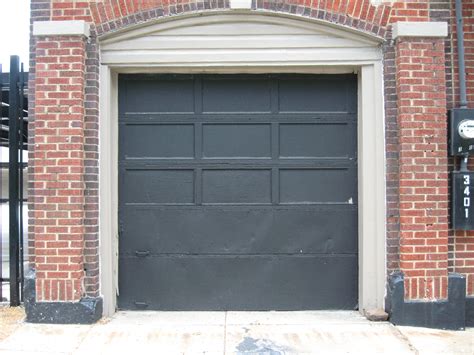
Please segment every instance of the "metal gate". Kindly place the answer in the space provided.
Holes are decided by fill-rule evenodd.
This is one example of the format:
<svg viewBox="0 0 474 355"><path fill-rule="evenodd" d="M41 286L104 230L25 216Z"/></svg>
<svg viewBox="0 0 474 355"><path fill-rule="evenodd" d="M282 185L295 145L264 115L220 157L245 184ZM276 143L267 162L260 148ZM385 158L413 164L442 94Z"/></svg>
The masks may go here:
<svg viewBox="0 0 474 355"><path fill-rule="evenodd" d="M119 261L119 307L125 309L197 310L269 310L352 309L357 307L358 274L357 239L357 84L356 75L121 75L119 79L119 217L120 224Z"/></svg>
<svg viewBox="0 0 474 355"><path fill-rule="evenodd" d="M26 92L28 77L23 68L18 56L12 56L10 60L10 73L3 73L0 64L0 86L1 120L0 142L1 156L1 197L0 264L0 302L9 301L11 306L18 306L23 298L22 292L24 256L24 218L26 202L26 197L24 193L24 178L27 165L24 161L24 153L27 149L28 115L28 106Z"/></svg>

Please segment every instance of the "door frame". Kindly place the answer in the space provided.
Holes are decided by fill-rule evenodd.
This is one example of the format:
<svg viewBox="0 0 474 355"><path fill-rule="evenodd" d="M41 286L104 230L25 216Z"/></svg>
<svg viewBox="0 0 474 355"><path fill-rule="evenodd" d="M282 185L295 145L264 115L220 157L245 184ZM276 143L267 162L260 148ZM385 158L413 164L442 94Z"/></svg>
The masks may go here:
<svg viewBox="0 0 474 355"><path fill-rule="evenodd" d="M356 60L320 61L311 59L297 65L284 65L263 61L256 64L237 60L235 64L220 63L217 53L212 64L193 63L186 65L172 66L155 62L151 65L122 62L118 63L104 63L100 64L99 165L99 218L100 252L100 282L104 316L110 316L115 312L118 292L118 241L119 237L118 214L118 73L180 73L245 74L296 73L303 74L354 73L358 74L358 118L357 122L358 158L358 218L359 308L360 312L371 309L383 309L386 290L386 185L385 156L385 131L383 89L383 58L380 46L381 40L374 37L373 42L374 49L378 48L379 54L375 58L372 51L365 59L360 52L354 53ZM278 21L280 17L289 18L296 22L313 23L321 28L322 21L305 19L298 16L271 14ZM339 27L339 31L346 31L353 39L355 30ZM186 18L195 22L197 14ZM367 33L360 35L367 42Z"/></svg>

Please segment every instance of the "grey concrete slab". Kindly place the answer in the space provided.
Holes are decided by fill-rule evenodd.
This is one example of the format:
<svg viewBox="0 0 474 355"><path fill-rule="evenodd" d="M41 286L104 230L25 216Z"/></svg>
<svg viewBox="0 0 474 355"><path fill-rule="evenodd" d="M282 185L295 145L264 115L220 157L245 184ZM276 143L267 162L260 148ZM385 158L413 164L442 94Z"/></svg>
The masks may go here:
<svg viewBox="0 0 474 355"><path fill-rule="evenodd" d="M449 331L433 329L412 327L404 327L400 326L396 327L412 346L418 350L418 354L422 355L443 354L453 354L458 355L465 354L474 355L474 328L469 328L464 331Z"/></svg>
<svg viewBox="0 0 474 355"><path fill-rule="evenodd" d="M370 322L356 312L324 311L306 312L118 312L112 318L104 319L93 325L54 325L21 323L12 330L11 335L0 341L0 354L29 354L33 355L50 354L138 354L286 354L427 354L474 354L474 328L459 332L407 327L396 327L387 322Z"/></svg>
<svg viewBox="0 0 474 355"><path fill-rule="evenodd" d="M11 351L29 352L33 353L40 352L52 354L57 353L73 353L79 346L92 327L89 325L53 325L33 324L23 323L7 338L0 343L0 351L4 352Z"/></svg>
<svg viewBox="0 0 474 355"><path fill-rule="evenodd" d="M95 353L108 354L134 353L141 354L224 354L225 312L145 312L118 312L111 319L103 321L94 327L74 354L91 354Z"/></svg>
<svg viewBox="0 0 474 355"><path fill-rule="evenodd" d="M0 354L3 355L58 355L71 354L67 352L62 352L34 351L30 351L12 350L0 350Z"/></svg>
<svg viewBox="0 0 474 355"><path fill-rule="evenodd" d="M228 325L257 324L260 325L276 325L280 324L287 325L304 325L327 324L360 324L358 323L366 324L368 323L367 319L358 312L354 311L297 311L293 312L277 311L271 311L269 312L227 312L226 323Z"/></svg>
<svg viewBox="0 0 474 355"><path fill-rule="evenodd" d="M142 354L224 354L225 312L148 312L118 312L111 318L93 327L91 331L74 354L129 354L133 353Z"/></svg>
<svg viewBox="0 0 474 355"><path fill-rule="evenodd" d="M117 313L108 321L107 325L118 325L135 326L139 325L154 326L169 326L192 325L221 326L225 325L226 320L226 312L170 312L148 311L122 311Z"/></svg>
<svg viewBox="0 0 474 355"><path fill-rule="evenodd" d="M320 324L315 326L307 325L249 325L227 326L226 339L226 354L254 354L258 353L277 354L410 354L414 353L410 346L395 334L390 324L357 324Z"/></svg>
<svg viewBox="0 0 474 355"><path fill-rule="evenodd" d="M224 354L224 338L225 330L224 325L217 326L209 325L144 325L132 326L108 324L98 327L94 327L80 346L74 353L87 355L94 354L200 354Z"/></svg>

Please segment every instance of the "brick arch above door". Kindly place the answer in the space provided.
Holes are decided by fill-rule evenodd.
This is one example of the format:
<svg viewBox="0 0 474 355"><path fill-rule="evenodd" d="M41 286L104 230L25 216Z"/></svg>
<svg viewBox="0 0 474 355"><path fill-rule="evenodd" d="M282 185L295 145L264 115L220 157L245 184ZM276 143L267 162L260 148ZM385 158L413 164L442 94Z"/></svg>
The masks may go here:
<svg viewBox="0 0 474 355"><path fill-rule="evenodd" d="M387 29L390 23L398 21L429 21L429 1L407 2L394 3L390 1L358 0L324 1L292 0L252 0L251 11L263 11L297 15L344 26L380 36L385 37ZM98 36L161 17L165 17L194 12L211 12L217 10L231 10L231 4L230 0L197 0L173 1L151 0L144 1L136 0L80 0L74 1L52 0L50 18L52 20L83 20L95 24Z"/></svg>
<svg viewBox="0 0 474 355"><path fill-rule="evenodd" d="M153 20L147 23L107 34L100 38L101 63L108 65L121 65L127 62L127 66L139 65L176 67L181 66L243 66L280 65L287 68L308 65L337 66L339 71L353 71L350 66L382 60L380 46L384 39L379 37L345 28L287 15L257 12L240 13L224 11L199 14L183 15L171 18ZM217 57L215 51L221 51Z"/></svg>

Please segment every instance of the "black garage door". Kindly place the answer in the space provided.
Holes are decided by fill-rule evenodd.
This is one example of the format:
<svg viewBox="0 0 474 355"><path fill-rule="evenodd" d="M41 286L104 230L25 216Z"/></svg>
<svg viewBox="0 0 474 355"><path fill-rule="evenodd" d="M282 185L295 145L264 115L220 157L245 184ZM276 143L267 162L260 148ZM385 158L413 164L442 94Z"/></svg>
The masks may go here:
<svg viewBox="0 0 474 355"><path fill-rule="evenodd" d="M194 310L268 310L353 309L357 304L358 283L357 230L357 159L356 144L357 81L355 75L121 75L119 79L119 220L120 224L119 257L119 307L123 309Z"/></svg>

